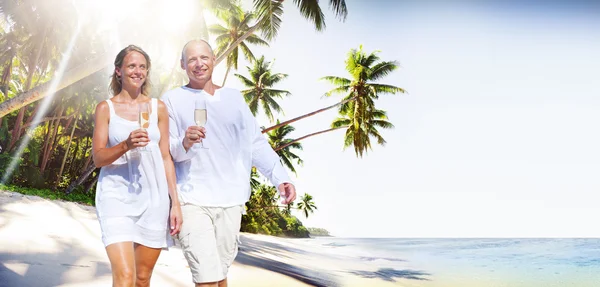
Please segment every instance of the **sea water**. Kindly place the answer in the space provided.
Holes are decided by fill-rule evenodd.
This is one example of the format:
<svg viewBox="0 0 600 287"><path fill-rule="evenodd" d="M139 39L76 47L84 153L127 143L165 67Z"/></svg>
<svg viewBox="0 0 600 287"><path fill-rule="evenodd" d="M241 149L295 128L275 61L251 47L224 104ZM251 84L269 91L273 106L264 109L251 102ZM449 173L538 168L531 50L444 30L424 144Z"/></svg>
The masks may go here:
<svg viewBox="0 0 600 287"><path fill-rule="evenodd" d="M600 239L579 239L575 238L555 239L516 238L454 239L343 238L328 237L313 238L313 244L318 244L340 259L361 262L370 268L360 271L351 271L355 275L367 278L376 278L391 282L396 282L400 286L494 286L513 286L517 287L534 286L546 286L550 287L567 286L587 287L600 286Z"/></svg>

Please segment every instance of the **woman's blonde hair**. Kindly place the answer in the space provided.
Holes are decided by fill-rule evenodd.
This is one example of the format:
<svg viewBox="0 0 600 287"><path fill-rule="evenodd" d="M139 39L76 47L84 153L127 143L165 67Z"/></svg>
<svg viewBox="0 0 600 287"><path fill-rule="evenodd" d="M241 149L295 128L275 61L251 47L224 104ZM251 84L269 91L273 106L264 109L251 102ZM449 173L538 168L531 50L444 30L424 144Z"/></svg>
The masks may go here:
<svg viewBox="0 0 600 287"><path fill-rule="evenodd" d="M151 62L150 58L147 53L137 46L133 45L129 45L118 53L115 59L114 64L115 68L121 68L123 64L124 58L131 52L137 52L143 55L147 62L147 73L146 78L142 86L142 94L149 96L151 87L150 79L149 75L150 75ZM116 71L113 71L110 84L110 88L114 96L121 92L122 86L121 78L117 75Z"/></svg>

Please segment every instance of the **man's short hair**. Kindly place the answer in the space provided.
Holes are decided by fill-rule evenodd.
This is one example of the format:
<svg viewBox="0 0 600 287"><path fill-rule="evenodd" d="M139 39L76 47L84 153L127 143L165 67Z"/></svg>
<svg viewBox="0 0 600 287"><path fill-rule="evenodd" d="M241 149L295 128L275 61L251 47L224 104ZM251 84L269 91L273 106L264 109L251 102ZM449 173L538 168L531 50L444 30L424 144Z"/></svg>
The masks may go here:
<svg viewBox="0 0 600 287"><path fill-rule="evenodd" d="M184 45L181 55L181 60L184 61L185 61L185 53L187 46L193 43L198 43L202 42L206 44L208 46L210 51L214 58L214 52L210 44L206 40L202 39L194 39L189 41Z"/></svg>

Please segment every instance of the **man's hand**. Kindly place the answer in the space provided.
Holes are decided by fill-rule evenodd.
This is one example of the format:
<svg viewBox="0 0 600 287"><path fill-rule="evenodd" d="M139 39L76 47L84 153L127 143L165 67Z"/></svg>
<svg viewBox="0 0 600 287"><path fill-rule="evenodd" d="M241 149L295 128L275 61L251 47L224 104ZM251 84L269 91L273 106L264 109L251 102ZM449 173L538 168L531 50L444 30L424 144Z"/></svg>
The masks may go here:
<svg viewBox="0 0 600 287"><path fill-rule="evenodd" d="M183 145L186 151L187 151L191 148L193 144L202 142L202 139L205 138L205 133L206 131L204 127L192 126L190 126L186 131L185 136L183 140Z"/></svg>
<svg viewBox="0 0 600 287"><path fill-rule="evenodd" d="M283 183L279 185L278 189L280 194L283 199L282 204L287 204L291 203L295 200L296 196L296 191L294 185L290 183Z"/></svg>

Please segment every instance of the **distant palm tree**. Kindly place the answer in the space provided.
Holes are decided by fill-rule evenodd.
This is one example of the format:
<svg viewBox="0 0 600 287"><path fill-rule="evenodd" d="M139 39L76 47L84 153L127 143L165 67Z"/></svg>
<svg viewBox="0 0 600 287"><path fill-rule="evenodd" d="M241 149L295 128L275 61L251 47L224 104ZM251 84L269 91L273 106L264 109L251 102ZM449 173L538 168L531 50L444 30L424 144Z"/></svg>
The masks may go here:
<svg viewBox="0 0 600 287"><path fill-rule="evenodd" d="M258 112L258 106L261 105L265 114L272 123L273 120L273 110L279 113L283 113L283 111L275 99L291 95L290 91L273 89L272 87L288 76L287 74L279 73L273 73L271 70L272 62L265 61L264 56L262 56L255 61L253 66L248 66L247 69L251 78L247 78L240 74L235 74L246 87L242 92L249 107L253 115L256 116Z"/></svg>
<svg viewBox="0 0 600 287"><path fill-rule="evenodd" d="M269 143L279 156L282 163L296 175L296 170L293 162L301 166L303 163L302 159L291 150L293 149L302 150L302 146L301 143L297 142L287 145L287 144L294 140L286 137L296 129L292 125L287 125L271 131L267 134ZM279 147L285 146L286 147L279 149ZM279 120L276 121L279 123Z"/></svg>
<svg viewBox="0 0 600 287"><path fill-rule="evenodd" d="M313 197L309 194L305 194L301 197L301 201L297 203L297 208L301 210L305 215L306 219L307 217L308 219L309 213L314 213L314 211L318 209L317 208L313 201Z"/></svg>
<svg viewBox="0 0 600 287"><path fill-rule="evenodd" d="M243 12L242 8L234 5L228 10L217 10L216 14L219 19L226 23L226 27L219 24L211 25L208 31L216 36L216 45L215 54L220 55L234 42L247 33L250 28L248 24L255 16L249 12ZM227 68L222 86L224 85L231 68L238 69L239 51L240 49L244 55L245 59L252 63L255 59L255 57L249 48L246 43L257 45L268 46L267 42L256 35L250 34L246 39L233 49L227 58Z"/></svg>

